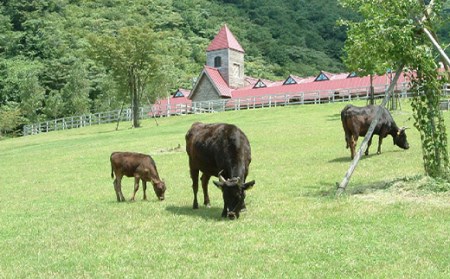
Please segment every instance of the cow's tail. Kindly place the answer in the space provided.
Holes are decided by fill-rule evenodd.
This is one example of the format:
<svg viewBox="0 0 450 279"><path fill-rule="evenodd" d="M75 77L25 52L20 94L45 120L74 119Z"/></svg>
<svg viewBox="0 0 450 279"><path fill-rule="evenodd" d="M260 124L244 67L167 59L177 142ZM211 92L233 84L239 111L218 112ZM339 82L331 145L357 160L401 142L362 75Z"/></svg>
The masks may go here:
<svg viewBox="0 0 450 279"><path fill-rule="evenodd" d="M112 168L111 166L111 178L114 178L113 166Z"/></svg>

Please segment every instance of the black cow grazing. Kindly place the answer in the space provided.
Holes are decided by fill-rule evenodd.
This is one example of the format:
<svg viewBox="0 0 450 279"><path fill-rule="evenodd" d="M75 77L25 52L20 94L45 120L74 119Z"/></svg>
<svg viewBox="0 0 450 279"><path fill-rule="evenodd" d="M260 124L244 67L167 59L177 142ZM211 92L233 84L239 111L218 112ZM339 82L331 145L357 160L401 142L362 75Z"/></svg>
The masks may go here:
<svg viewBox="0 0 450 279"><path fill-rule="evenodd" d="M139 181L142 180L143 188L143 199L147 200L146 192L147 186L146 182L149 181L152 183L155 193L159 200L164 200L164 195L166 188L165 184L159 177L155 163L151 156L145 154L130 152L113 152L110 157L111 165L111 177L114 178L114 173L116 177L113 183L117 198L117 201L126 201L121 190L121 181L123 176L132 177L135 179L134 190L131 201L134 201L136 193L139 188Z"/></svg>
<svg viewBox="0 0 450 279"><path fill-rule="evenodd" d="M255 184L255 180L245 183L247 177L251 160L251 150L249 142L246 136L239 128L234 125L220 123L214 124L205 124L197 122L193 124L185 136L186 142L186 149L189 159L190 173L193 184L192 186L194 195L193 208L198 209L197 195L199 171L203 172L201 178L204 197L204 205L210 207L210 202L208 192L208 183L211 176L218 176L220 181L214 181L215 185L222 190L224 203L222 217L229 217L230 219L239 218L239 213L245 206L245 191L251 188Z"/></svg>
<svg viewBox="0 0 450 279"><path fill-rule="evenodd" d="M391 115L387 109L380 106L370 105L363 107L358 107L351 105L347 105L341 112L341 120L345 133L346 147L351 149L351 158L353 159L355 155L355 148L359 136L365 136L370 126L376 115L378 108L382 110L381 116L368 143L365 155L369 155L369 148L374 134L379 135L378 147L377 154L381 154L381 148L382 140L390 134L393 138L394 144L404 149L408 149L409 147L405 131L406 128L398 128Z"/></svg>

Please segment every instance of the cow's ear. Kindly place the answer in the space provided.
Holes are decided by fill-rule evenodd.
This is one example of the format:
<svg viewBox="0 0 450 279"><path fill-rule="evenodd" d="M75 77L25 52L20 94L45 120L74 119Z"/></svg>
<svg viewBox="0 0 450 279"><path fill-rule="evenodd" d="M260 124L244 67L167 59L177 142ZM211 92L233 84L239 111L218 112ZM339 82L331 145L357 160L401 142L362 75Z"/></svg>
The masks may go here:
<svg viewBox="0 0 450 279"><path fill-rule="evenodd" d="M242 185L243 190L247 190L251 189L254 185L255 184L255 180L253 180L251 181L246 183Z"/></svg>
<svg viewBox="0 0 450 279"><path fill-rule="evenodd" d="M225 183L217 181L213 181L213 184L217 186L218 188L222 190L223 184Z"/></svg>

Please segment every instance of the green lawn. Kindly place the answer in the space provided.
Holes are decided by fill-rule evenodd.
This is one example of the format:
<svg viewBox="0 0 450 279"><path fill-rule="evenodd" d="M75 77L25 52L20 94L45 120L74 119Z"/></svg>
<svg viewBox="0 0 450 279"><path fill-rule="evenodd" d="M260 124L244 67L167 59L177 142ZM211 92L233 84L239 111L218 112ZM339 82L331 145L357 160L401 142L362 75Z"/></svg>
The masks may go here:
<svg viewBox="0 0 450 279"><path fill-rule="evenodd" d="M377 138L373 143L371 155L363 157L343 197L334 198L335 184L341 181L350 163L350 151L346 148L339 114L345 103L249 110L211 114L182 116L159 119L159 126L152 120L144 120L140 129L129 129L130 123L121 123L119 131L115 131L115 124L97 126L0 141L0 278L317 278L450 278L450 193L422 189L425 179L420 176L423 172L419 133L414 129L411 111L407 103L403 103L403 110L392 114L398 125L412 127L407 132L410 149L405 151L393 145L391 136L384 140L381 155L376 155ZM252 160L248 180L256 179L255 187L247 193L247 210L237 221L220 218L223 203L220 191L210 182L211 208L192 209L193 197L184 140L185 133L194 121L234 123L248 135L252 148ZM142 201L142 188L137 194L137 202L117 203L110 175L109 155L114 151L133 151L151 154L168 188L165 201L159 203L150 186L149 201ZM131 196L133 179L123 178L123 191L127 200ZM200 204L204 197L199 189ZM172 151L179 143L181 150Z"/></svg>

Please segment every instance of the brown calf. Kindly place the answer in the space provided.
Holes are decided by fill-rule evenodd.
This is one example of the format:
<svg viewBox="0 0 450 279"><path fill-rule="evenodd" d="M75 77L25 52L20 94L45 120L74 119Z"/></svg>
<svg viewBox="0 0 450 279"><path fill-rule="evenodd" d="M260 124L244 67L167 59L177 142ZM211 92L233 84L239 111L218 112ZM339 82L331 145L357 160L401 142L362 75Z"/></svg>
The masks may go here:
<svg viewBox="0 0 450 279"><path fill-rule="evenodd" d="M159 177L155 163L151 156L145 154L130 152L113 152L110 157L111 165L111 177L117 176L116 177L113 183L118 202L125 200L121 190L121 181L123 176L131 177L135 178L134 190L131 201L135 201L135 195L139 188L139 181L142 180L143 186L143 199L147 200L146 191L147 187L146 182L149 181L152 183L155 193L159 200L164 200L164 195L166 188L165 184Z"/></svg>

